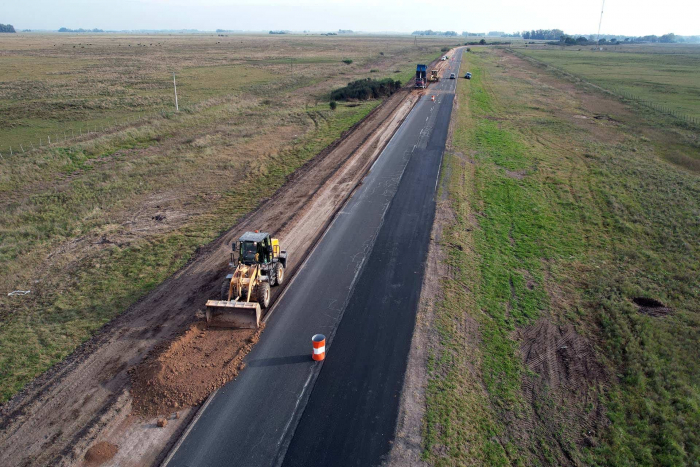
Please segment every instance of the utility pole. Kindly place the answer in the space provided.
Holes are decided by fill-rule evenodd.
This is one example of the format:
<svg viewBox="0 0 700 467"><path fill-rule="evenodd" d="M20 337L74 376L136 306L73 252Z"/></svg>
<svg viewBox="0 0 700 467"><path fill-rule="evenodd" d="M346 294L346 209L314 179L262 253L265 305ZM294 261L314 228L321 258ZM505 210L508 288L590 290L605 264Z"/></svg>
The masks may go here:
<svg viewBox="0 0 700 467"><path fill-rule="evenodd" d="M598 31L597 38L597 47L601 46L600 45L600 33L602 22L603 15L604 9L605 0L603 0L601 10L601 14L600 18Z"/></svg>
<svg viewBox="0 0 700 467"><path fill-rule="evenodd" d="M175 74L173 71L173 77L174 89L175 97L176 111L180 112L179 111L179 108L178 101L176 83Z"/></svg>

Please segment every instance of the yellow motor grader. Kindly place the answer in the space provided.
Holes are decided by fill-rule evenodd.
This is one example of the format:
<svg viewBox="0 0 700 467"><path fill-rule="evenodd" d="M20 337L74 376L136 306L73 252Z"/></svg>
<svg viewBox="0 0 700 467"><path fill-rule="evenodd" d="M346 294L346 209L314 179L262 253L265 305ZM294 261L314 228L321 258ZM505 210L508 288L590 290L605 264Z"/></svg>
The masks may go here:
<svg viewBox="0 0 700 467"><path fill-rule="evenodd" d="M287 252L280 249L279 240L270 237L268 233L254 231L243 234L238 241L233 243L230 266L236 269L226 277L221 287L221 300L208 300L206 304L206 321L213 326L240 328L257 328L260 324L262 309L266 309L270 303L270 287L282 284L284 280L284 271L287 265Z"/></svg>

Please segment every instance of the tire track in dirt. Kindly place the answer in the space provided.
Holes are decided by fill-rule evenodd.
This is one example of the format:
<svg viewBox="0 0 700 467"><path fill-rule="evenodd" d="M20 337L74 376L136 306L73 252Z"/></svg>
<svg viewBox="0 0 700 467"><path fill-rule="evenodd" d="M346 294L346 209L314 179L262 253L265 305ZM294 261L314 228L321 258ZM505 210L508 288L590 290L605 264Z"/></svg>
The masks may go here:
<svg viewBox="0 0 700 467"><path fill-rule="evenodd" d="M136 367L152 349L180 336L195 319L195 311L202 309L207 299L216 296L227 267L230 243L246 230L261 229L279 236L284 247L290 251L289 279L325 229L337 210L357 186L376 158L417 100L418 94L404 89L388 99L334 143L290 176L282 188L223 235L198 251L187 265L103 328L65 360L38 378L1 408L0 416L0 465L73 465L83 461L83 455L108 427L123 423L130 413L129 370ZM166 447L161 440L146 449L161 451ZM118 451L112 461L119 465Z"/></svg>

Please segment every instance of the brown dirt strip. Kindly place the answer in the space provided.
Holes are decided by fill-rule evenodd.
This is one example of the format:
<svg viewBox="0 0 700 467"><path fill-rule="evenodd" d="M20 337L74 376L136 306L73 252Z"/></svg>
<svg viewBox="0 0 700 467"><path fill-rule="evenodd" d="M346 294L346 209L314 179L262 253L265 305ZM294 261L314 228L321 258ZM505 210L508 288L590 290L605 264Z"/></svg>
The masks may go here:
<svg viewBox="0 0 700 467"><path fill-rule="evenodd" d="M387 100L337 141L289 177L287 183L272 197L219 238L200 250L187 265L106 326L67 359L38 378L2 407L0 417L0 465L73 465L83 461L83 454L104 432L119 433L114 427L125 425L132 408L130 372L151 352L151 360L169 364L167 349L173 349L195 320L194 313L202 308L207 299L217 296L227 268L230 243L246 230L260 229L275 234L291 255L287 279L291 277L344 202L350 195L417 100L420 94L402 90ZM235 372L223 372L218 384L202 383L207 389L189 387L192 398L167 397L156 402L154 411L184 403L196 403L208 391L235 376ZM168 443L161 436L151 445L145 443L141 450L125 449L132 457L150 449L149 458L155 460ZM241 348L234 342L216 352L210 362L223 368L221 356L227 353L228 359ZM216 330L216 336L225 343L227 331ZM214 332L204 329L204 339L211 339ZM200 355L195 352L190 356L202 363ZM118 463L119 452L112 462Z"/></svg>

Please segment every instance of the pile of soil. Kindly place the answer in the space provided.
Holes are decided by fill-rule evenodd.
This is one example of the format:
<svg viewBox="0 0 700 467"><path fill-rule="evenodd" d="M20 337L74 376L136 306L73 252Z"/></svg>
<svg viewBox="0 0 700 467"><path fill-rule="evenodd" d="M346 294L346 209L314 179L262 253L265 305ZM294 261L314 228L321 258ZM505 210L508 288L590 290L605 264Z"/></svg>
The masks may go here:
<svg viewBox="0 0 700 467"><path fill-rule="evenodd" d="M264 326L256 330L244 329L208 328L205 323L199 322L194 324L182 335L165 346L157 348L137 367L131 372L132 384L133 409L135 413L148 416L166 415L185 407L193 406L201 403L215 390L235 378L242 368L242 361L258 340Z"/></svg>
<svg viewBox="0 0 700 467"><path fill-rule="evenodd" d="M95 444L85 454L84 458L87 466L98 466L110 460L114 457L118 450L118 446L107 442L103 441Z"/></svg>

